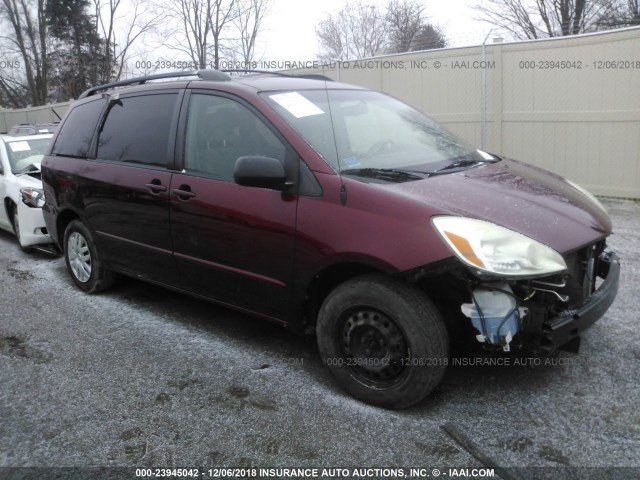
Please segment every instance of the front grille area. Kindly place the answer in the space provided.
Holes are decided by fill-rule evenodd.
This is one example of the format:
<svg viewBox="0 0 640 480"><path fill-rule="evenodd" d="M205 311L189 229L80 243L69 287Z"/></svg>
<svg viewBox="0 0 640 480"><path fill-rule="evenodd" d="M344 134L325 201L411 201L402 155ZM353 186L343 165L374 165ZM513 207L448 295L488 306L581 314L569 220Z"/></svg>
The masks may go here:
<svg viewBox="0 0 640 480"><path fill-rule="evenodd" d="M572 311L579 309L596 289L596 280L600 271L599 259L605 248L606 244L604 240L580 249L563 256L567 265L567 271L560 274L542 278L516 282L514 291L522 300L521 306L526 307L528 312L522 320L522 334L529 342L538 343L544 338L543 330L546 321L557 316L563 316Z"/></svg>
<svg viewBox="0 0 640 480"><path fill-rule="evenodd" d="M597 277L599 270L599 258L606 246L605 240L564 255L567 266L567 271L560 274L542 278L520 282L521 287L532 292L528 296L537 303L543 303L548 306L553 306L556 313L582 305L595 289Z"/></svg>
<svg viewBox="0 0 640 480"><path fill-rule="evenodd" d="M569 308L581 306L589 296L595 291L597 274L600 270L598 265L600 257L606 246L605 241L602 241L565 256L565 258L568 268L566 275L567 285L562 291L569 296L568 306Z"/></svg>

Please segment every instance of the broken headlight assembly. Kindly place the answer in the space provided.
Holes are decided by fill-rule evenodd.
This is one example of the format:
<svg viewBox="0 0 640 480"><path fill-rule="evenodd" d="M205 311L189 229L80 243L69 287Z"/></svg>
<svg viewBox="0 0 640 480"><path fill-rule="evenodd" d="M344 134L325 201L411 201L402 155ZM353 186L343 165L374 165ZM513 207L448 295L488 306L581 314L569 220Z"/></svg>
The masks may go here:
<svg viewBox="0 0 640 480"><path fill-rule="evenodd" d="M510 278L529 278L545 276L565 271L567 267L563 258L559 253L547 246L522 234L486 221L469 218L453 216L439 216L432 218L432 223L442 238L456 256L479 276L485 274Z"/></svg>
<svg viewBox="0 0 640 480"><path fill-rule="evenodd" d="M45 203L44 191L42 189L32 188L26 188L20 189L21 198L23 203L28 206L32 208L42 208Z"/></svg>

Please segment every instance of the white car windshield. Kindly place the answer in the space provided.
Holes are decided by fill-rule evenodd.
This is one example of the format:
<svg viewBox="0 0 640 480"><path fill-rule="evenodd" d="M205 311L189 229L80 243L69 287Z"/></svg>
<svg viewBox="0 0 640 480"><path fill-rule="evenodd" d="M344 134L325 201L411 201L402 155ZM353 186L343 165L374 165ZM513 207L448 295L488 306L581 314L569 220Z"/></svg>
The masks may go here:
<svg viewBox="0 0 640 480"><path fill-rule="evenodd" d="M430 173L448 165L478 162L485 160L477 151L444 129L434 121L407 105L382 93L360 90L333 90L329 89L263 93L263 98L323 157L338 171L345 173L360 172L370 169L383 169Z"/></svg>
<svg viewBox="0 0 640 480"><path fill-rule="evenodd" d="M39 164L48 147L51 137L26 139L18 137L10 140L5 139L6 150L11 169L14 174L22 172L31 165Z"/></svg>

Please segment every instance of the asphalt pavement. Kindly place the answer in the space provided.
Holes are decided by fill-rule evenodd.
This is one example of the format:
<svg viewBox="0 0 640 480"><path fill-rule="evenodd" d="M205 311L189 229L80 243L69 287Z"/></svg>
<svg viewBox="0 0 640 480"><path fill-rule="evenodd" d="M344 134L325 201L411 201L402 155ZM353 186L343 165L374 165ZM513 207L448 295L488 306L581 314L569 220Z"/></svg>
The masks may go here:
<svg viewBox="0 0 640 480"><path fill-rule="evenodd" d="M516 468L504 473L504 478L588 478L640 478L640 334L637 303L640 299L640 202L604 199L616 231L608 243L622 258L621 288L615 303L603 319L583 335L580 354L563 353L550 364L484 365L469 363L450 367L442 384L424 403L406 411L389 411L364 404L343 394L322 365L314 340L297 337L275 325L131 279L122 279L114 289L99 295L86 295L74 287L61 257L21 253L12 235L0 232L0 478L20 475L16 467L98 467L377 468L418 467L484 468L491 465Z"/></svg>

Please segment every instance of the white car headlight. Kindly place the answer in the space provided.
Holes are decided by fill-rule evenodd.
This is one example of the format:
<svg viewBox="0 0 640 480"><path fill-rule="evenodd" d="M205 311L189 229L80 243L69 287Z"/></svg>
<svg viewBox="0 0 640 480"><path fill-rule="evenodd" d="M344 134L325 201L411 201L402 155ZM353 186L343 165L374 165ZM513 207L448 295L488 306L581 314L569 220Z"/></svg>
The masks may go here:
<svg viewBox="0 0 640 480"><path fill-rule="evenodd" d="M44 191L41 189L26 187L21 189L20 190L22 201L24 204L32 208L42 208L45 202Z"/></svg>
<svg viewBox="0 0 640 480"><path fill-rule="evenodd" d="M545 276L566 270L567 266L561 255L549 247L526 236L516 232L489 222L470 218L450 216L440 216L432 218L432 222L438 232L456 256L466 264L477 271L508 277L532 277Z"/></svg>

